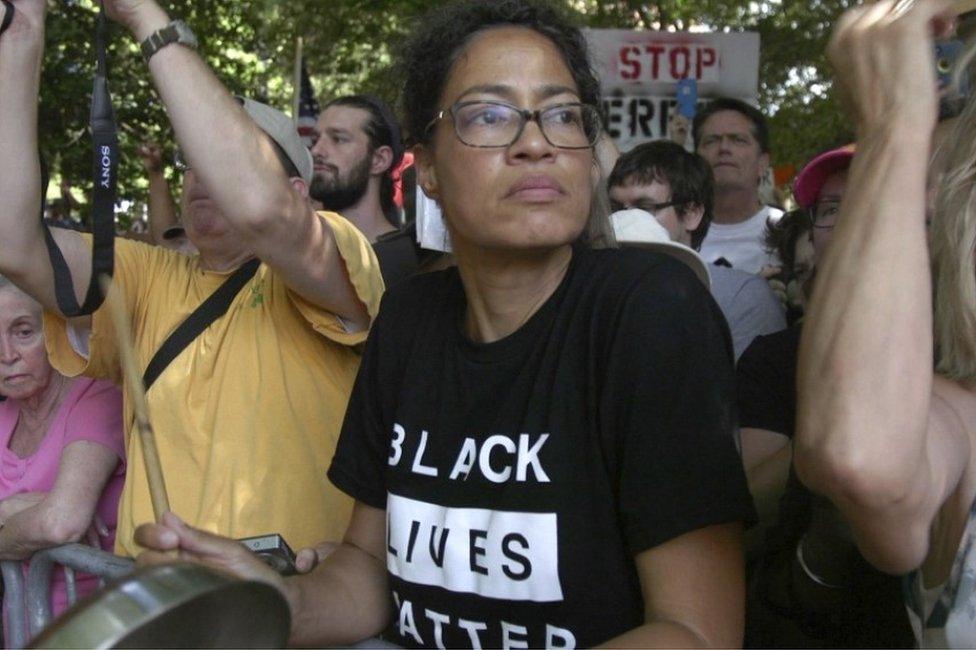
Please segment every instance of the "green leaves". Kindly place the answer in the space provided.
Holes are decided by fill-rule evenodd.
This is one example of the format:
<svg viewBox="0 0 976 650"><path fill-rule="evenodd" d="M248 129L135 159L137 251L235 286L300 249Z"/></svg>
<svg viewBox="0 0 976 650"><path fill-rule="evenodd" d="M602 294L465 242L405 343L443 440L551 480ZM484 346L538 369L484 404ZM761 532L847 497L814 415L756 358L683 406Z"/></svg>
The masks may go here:
<svg viewBox="0 0 976 650"><path fill-rule="evenodd" d="M304 38L304 51L316 90L321 99L354 92L370 92L393 102L399 89L390 67L400 39L425 11L443 2L430 0L170 0L166 6L172 16L186 20L198 35L203 56L231 91L256 97L290 113L296 37ZM830 74L823 54L833 21L854 0L661 0L653 4L631 0L564 0L586 26L646 29L709 29L758 31L762 38L760 102L772 115L774 164L801 164L821 150L854 138L830 91ZM48 20L47 45L40 113L41 147L55 178L62 177L87 196L91 185L91 154L87 126L94 58L95 3L91 0L51 0ZM174 138L136 45L124 30L112 25L109 50L110 84L120 126L123 156L120 172L119 197L126 202L144 202L147 185L135 148L144 138L160 141L170 161ZM119 218L124 226L137 209Z"/></svg>

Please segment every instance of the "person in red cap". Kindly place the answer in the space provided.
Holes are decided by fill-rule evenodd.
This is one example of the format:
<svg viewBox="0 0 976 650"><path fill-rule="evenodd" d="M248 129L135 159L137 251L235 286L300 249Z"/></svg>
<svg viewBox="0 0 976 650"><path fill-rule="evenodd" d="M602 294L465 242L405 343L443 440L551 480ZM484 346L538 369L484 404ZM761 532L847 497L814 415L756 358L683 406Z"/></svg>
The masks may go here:
<svg viewBox="0 0 976 650"><path fill-rule="evenodd" d="M750 486L761 520L769 524L754 536L748 550L756 562L749 584L746 633L748 647L910 647L913 638L901 601L901 581L872 569L854 548L847 525L832 504L814 495L798 480L792 466L793 438L796 425L797 403L796 381L801 329L799 325L774 334L757 337L741 356L737 366L737 399L743 458ZM815 270L829 248L841 200L845 193L854 146L846 146L819 154L802 169L794 184L794 194L801 208L809 213L812 225Z"/></svg>
<svg viewBox="0 0 976 650"><path fill-rule="evenodd" d="M809 211L813 228L812 235L815 257L815 264L821 260L830 241L839 211L840 202L847 185L848 170L855 153L855 145L851 144L820 154L801 170L794 183L794 195L800 207Z"/></svg>

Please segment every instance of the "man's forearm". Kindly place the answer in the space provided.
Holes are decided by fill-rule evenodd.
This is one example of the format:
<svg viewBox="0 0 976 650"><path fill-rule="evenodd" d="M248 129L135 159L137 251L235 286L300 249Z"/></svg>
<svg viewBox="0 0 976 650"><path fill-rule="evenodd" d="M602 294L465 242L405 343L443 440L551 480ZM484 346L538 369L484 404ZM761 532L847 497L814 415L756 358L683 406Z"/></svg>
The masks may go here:
<svg viewBox="0 0 976 650"><path fill-rule="evenodd" d="M243 108L221 83L200 56L189 48L176 44L162 47L149 61L149 68L158 92L165 106L180 146L194 172L230 222L247 236L255 226L277 216L269 213L288 206L293 192L282 171L271 142L247 115ZM156 3L147 3L139 15L127 24L134 37L139 42L169 23L169 17Z"/></svg>
<svg viewBox="0 0 976 650"><path fill-rule="evenodd" d="M44 44L44 32L42 27L38 32L30 34L17 34L17 41L8 36L0 37L0 231L4 232L0 240L0 271L16 279L24 277L24 262L29 261L43 243L38 217L40 205L40 173L38 153L37 122L41 64Z"/></svg>
<svg viewBox="0 0 976 650"><path fill-rule="evenodd" d="M291 644L317 646L348 645L379 634L387 625L391 615L391 603L385 569L380 562L364 551L348 544L342 544L311 573L287 579L287 593L293 616Z"/></svg>
<svg viewBox="0 0 976 650"><path fill-rule="evenodd" d="M169 186L164 175L161 171L149 173L148 219L150 232L153 243L162 244L164 240L163 235L165 231L177 223L176 208Z"/></svg>

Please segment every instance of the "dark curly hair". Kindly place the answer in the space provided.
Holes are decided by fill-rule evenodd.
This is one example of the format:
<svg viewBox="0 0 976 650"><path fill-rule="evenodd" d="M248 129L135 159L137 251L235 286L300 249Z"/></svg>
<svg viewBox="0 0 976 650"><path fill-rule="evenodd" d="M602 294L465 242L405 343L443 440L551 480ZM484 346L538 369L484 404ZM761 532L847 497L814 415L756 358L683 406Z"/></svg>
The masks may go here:
<svg viewBox="0 0 976 650"><path fill-rule="evenodd" d="M768 252L776 254L782 263L783 268L787 275L793 275L796 259L796 245L801 236L809 236L812 226L812 222L809 211L805 209L798 209L786 213L776 222L767 222L763 236L763 243Z"/></svg>
<svg viewBox="0 0 976 650"><path fill-rule="evenodd" d="M462 0L433 10L425 15L401 47L399 76L403 81L401 100L405 126L411 143L420 143L428 141L426 128L441 108L439 102L451 68L473 35L490 27L518 26L530 29L548 38L558 49L579 90L581 102L600 108L599 82L589 62L586 42L581 32L563 11L542 0Z"/></svg>

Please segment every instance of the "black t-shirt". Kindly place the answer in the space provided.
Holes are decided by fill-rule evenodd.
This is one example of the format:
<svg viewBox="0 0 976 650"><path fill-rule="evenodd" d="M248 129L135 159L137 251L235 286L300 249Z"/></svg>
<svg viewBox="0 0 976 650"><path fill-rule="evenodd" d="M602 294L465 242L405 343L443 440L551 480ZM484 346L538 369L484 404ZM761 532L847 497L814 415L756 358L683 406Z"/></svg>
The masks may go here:
<svg viewBox="0 0 976 650"><path fill-rule="evenodd" d="M544 305L510 336L489 344L473 344L461 331L466 297L456 269L414 276L386 295L370 336L329 476L336 486L360 501L387 512L389 578L396 613L391 631L393 641L410 646L591 646L643 623L643 605L633 556L679 535L708 525L751 519L752 505L733 438L732 347L727 327L710 294L685 266L666 256L645 251L577 250L564 280Z"/></svg>
<svg viewBox="0 0 976 650"><path fill-rule="evenodd" d="M385 286L389 288L417 272L419 264L417 250L411 232L404 230L397 230L381 235L372 246L378 260Z"/></svg>
<svg viewBox="0 0 976 650"><path fill-rule="evenodd" d="M796 379L799 344L801 331L799 327L790 327L775 334L757 336L741 356L737 364L737 401L739 425L744 428L755 428L769 430L792 438L795 427L797 402Z"/></svg>

